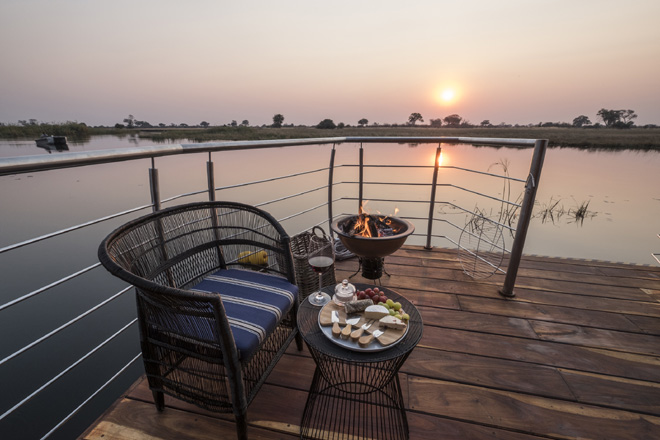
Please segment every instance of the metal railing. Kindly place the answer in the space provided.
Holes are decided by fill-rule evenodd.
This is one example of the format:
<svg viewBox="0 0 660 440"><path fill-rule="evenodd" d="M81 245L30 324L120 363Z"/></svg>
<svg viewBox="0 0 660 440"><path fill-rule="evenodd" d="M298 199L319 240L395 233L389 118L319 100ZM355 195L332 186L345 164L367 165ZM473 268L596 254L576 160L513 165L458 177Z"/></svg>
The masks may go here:
<svg viewBox="0 0 660 440"><path fill-rule="evenodd" d="M1 255L91 226L148 209L159 210L162 204L192 196L204 195L214 201L218 192L267 183L279 183L297 177L327 173L328 184L304 189L255 204L260 207L279 203L317 192L327 191L327 199L324 203L308 206L298 212L290 213L278 220L283 222L327 207L327 218L322 215L320 221L307 225L306 230L337 218L332 206L341 201L355 201L358 210L363 206L364 186L369 185L421 186L429 188L430 197L425 200L372 198L373 201L428 204L428 217L402 217L407 219L427 223L426 232L414 234L423 238L427 249L432 248L434 239L448 240L454 245L460 245L446 235L438 235L433 232L435 222L444 222L455 228L461 228L448 220L436 217L436 208L440 203L474 215L479 214L446 201L436 201L438 187L450 187L513 206L520 211L514 239L510 254L505 280L500 293L505 296L513 296L515 281L543 163L547 140L492 139L452 137L422 137L400 138L344 137L290 140L205 143L122 149L68 154L57 156L37 156L0 159L0 175L16 174L150 158L149 179L151 199L150 203L32 238L0 248ZM306 145L332 145L328 167L324 166L279 176L216 187L213 155L228 151L300 146ZM456 143L501 146L534 147L529 174L525 179L521 179L458 167L441 167L438 162L442 143ZM161 199L158 171L154 160L159 157L193 153L208 153L206 188ZM364 164L363 143L438 143L434 165ZM438 184L439 168L450 168L466 172L477 173L525 184L524 197L520 204L450 183ZM118 330L73 363L28 393L9 408L0 408L0 423L36 396L136 324L134 317L125 324L117 324ZM80 326L79 332L84 332L83 319L109 304L129 291L129 286L117 292L65 323L41 336L0 360L0 374L3 366L61 332L74 326ZM365 168L415 168L432 170L431 182L414 182L366 181L364 177ZM98 268L100 264L96 262L66 276L10 300L0 306L0 313L11 313L11 309L19 304L37 297L57 286L67 283ZM132 359L47 432L42 438L49 437L74 416L85 405L137 361L140 354L131 354ZM336 146L344 143L360 144L358 164L335 164ZM342 169L358 168L358 180L335 181L335 171ZM357 185L357 196L335 196L338 189ZM515 230L510 225L500 224L504 228Z"/></svg>

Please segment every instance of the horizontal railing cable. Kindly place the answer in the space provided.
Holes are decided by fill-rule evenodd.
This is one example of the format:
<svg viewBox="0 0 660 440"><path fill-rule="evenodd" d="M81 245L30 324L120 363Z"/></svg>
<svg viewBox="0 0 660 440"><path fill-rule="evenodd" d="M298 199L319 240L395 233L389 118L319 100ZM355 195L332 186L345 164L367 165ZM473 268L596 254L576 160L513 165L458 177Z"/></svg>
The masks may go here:
<svg viewBox="0 0 660 440"><path fill-rule="evenodd" d="M282 176L266 179L256 181L246 182L241 183L237 184L214 188L215 191L238 188L252 185L270 182L299 176L309 174L311 174L323 171L327 171L328 167L320 169L313 170ZM196 191L180 194L161 200L161 203L166 203L182 198L206 193L209 191L206 189L202 190Z"/></svg>
<svg viewBox="0 0 660 440"><path fill-rule="evenodd" d="M438 184L435 186L450 187L458 189L493 200L517 207L521 207L521 205L517 203L491 196L472 190L459 186L451 184ZM379 186L384 185L389 185L394 186L398 185L419 186L430 186L430 184L422 183L416 183L382 182L365 181L363 184L375 185ZM359 182L355 181L342 182L342 183L355 184L359 184ZM376 200L375 198L370 200ZM426 200L425 203L429 203ZM441 201L436 203L442 203Z"/></svg>
<svg viewBox="0 0 660 440"><path fill-rule="evenodd" d="M491 196L472 190L459 186L451 184L438 184L438 186L452 187L458 189L487 198L504 203L514 206L519 207L523 206L522 205L506 200Z"/></svg>
<svg viewBox="0 0 660 440"><path fill-rule="evenodd" d="M16 304L28 299L45 291L77 277L101 265L101 263L96 263L88 267L80 270L56 281L31 292L13 300L6 303L0 306L0 311L1 311Z"/></svg>
<svg viewBox="0 0 660 440"><path fill-rule="evenodd" d="M40 439L42 440L48 438L49 436L65 423L98 394L117 378L120 375L141 357L142 353L139 353L125 365L98 389L77 407Z"/></svg>
<svg viewBox="0 0 660 440"><path fill-rule="evenodd" d="M193 191L195 192L184 193L169 197L161 200L162 204L170 202L179 199L195 195L208 193L208 189L203 189L205 190Z"/></svg>
<svg viewBox="0 0 660 440"><path fill-rule="evenodd" d="M38 388L0 416L0 421L13 412L60 378L62 377L97 351L111 341L137 321L137 317L123 327L87 353Z"/></svg>
<svg viewBox="0 0 660 440"><path fill-rule="evenodd" d="M274 203L279 202L297 197L313 192L318 191L323 189L327 189L328 185L318 187L298 193L290 195L264 202L261 203L256 206L260 206L259 207Z"/></svg>
<svg viewBox="0 0 660 440"><path fill-rule="evenodd" d="M299 212L295 214L278 219L279 222L282 222L309 212L313 211L322 207L328 206L328 202L326 202L315 206ZM339 200L337 199L338 200L333 200L333 202ZM260 205L255 205L258 206Z"/></svg>
<svg viewBox="0 0 660 440"><path fill-rule="evenodd" d="M490 222L511 231L515 231L515 229L511 226L492 219L481 214L480 213L463 208L451 202L437 202L437 203L449 205L454 208L462 211L467 214L470 214L474 216L479 217L486 221ZM446 220L442 219L435 219L441 221L450 222Z"/></svg>
<svg viewBox="0 0 660 440"><path fill-rule="evenodd" d="M454 166L448 166L442 165L438 167L441 169L454 169L473 173L478 174L524 183L526 182L526 180L513 177L507 175L503 175L465 168ZM417 168L432 169L435 167L431 165L407 165L385 164L364 164L362 168ZM359 164L344 164L341 166L348 167L359 167Z"/></svg>
<svg viewBox="0 0 660 440"><path fill-rule="evenodd" d="M0 254L28 245L51 238L89 226L135 212L151 207L153 205L149 204L127 210L94 220L47 234L2 248L0 248Z"/></svg>
<svg viewBox="0 0 660 440"><path fill-rule="evenodd" d="M506 175L500 175L492 173L465 168L453 166L441 166L438 168L445 169L455 169L468 172L499 178L507 180L510 180L523 183L526 183L526 180L513 177Z"/></svg>
<svg viewBox="0 0 660 440"><path fill-rule="evenodd" d="M215 188L216 191L237 188L257 184L265 183L284 179L309 174L311 174L323 171L327 171L328 167L323 168L296 173L288 175L275 177L266 179L248 182L245 182L237 184L220 187Z"/></svg>
<svg viewBox="0 0 660 440"><path fill-rule="evenodd" d="M129 286L110 297L64 324L41 337L1 360L0 361L0 365L2 365L10 360L23 353L51 337L88 315L102 307L131 289L133 286Z"/></svg>

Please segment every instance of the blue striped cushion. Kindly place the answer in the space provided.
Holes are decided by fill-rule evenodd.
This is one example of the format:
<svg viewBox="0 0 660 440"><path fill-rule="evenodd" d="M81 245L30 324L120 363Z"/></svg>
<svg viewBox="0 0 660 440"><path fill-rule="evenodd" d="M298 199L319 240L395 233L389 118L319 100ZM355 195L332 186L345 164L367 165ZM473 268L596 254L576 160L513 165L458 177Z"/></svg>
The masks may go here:
<svg viewBox="0 0 660 440"><path fill-rule="evenodd" d="M290 283L285 279L276 276L253 271L230 269L218 271L206 277L191 290L205 292L216 292L220 293L239 354L239 358L249 358L270 333L274 331L279 322L297 300L298 288Z"/></svg>

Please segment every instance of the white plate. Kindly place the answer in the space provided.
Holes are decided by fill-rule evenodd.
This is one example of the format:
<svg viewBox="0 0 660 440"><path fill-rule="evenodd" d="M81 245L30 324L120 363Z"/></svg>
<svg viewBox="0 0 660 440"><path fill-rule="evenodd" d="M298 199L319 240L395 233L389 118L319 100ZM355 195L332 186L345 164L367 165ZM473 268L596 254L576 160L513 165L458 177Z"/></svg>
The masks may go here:
<svg viewBox="0 0 660 440"><path fill-rule="evenodd" d="M332 342L337 345L352 351L363 352L379 352L391 348L400 342L406 335L408 331L408 325L404 333L398 340L387 346L382 346L376 337L367 347L361 347L357 341L353 341L350 337L345 340L338 337L334 337L332 334L332 326L322 326L320 322L320 317L321 313L319 313L318 324L324 335ZM345 327L340 324L340 327ZM374 325L378 325L375 322ZM357 327L353 328L357 330Z"/></svg>

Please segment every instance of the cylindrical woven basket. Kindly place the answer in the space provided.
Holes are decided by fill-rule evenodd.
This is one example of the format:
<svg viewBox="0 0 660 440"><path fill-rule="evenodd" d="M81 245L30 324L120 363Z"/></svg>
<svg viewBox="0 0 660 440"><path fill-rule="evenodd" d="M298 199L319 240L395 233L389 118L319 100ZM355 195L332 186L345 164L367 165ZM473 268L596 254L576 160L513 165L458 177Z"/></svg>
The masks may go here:
<svg viewBox="0 0 660 440"><path fill-rule="evenodd" d="M291 238L291 249L293 257L296 281L299 291L299 303L306 299L308 295L317 291L319 287L319 282L318 275L310 268L308 261L308 248L311 237L316 231L320 231L318 235L331 240L326 234L324 230L317 226L310 231L301 233ZM335 275L335 263L322 276L322 282L323 286L336 285L337 283Z"/></svg>

